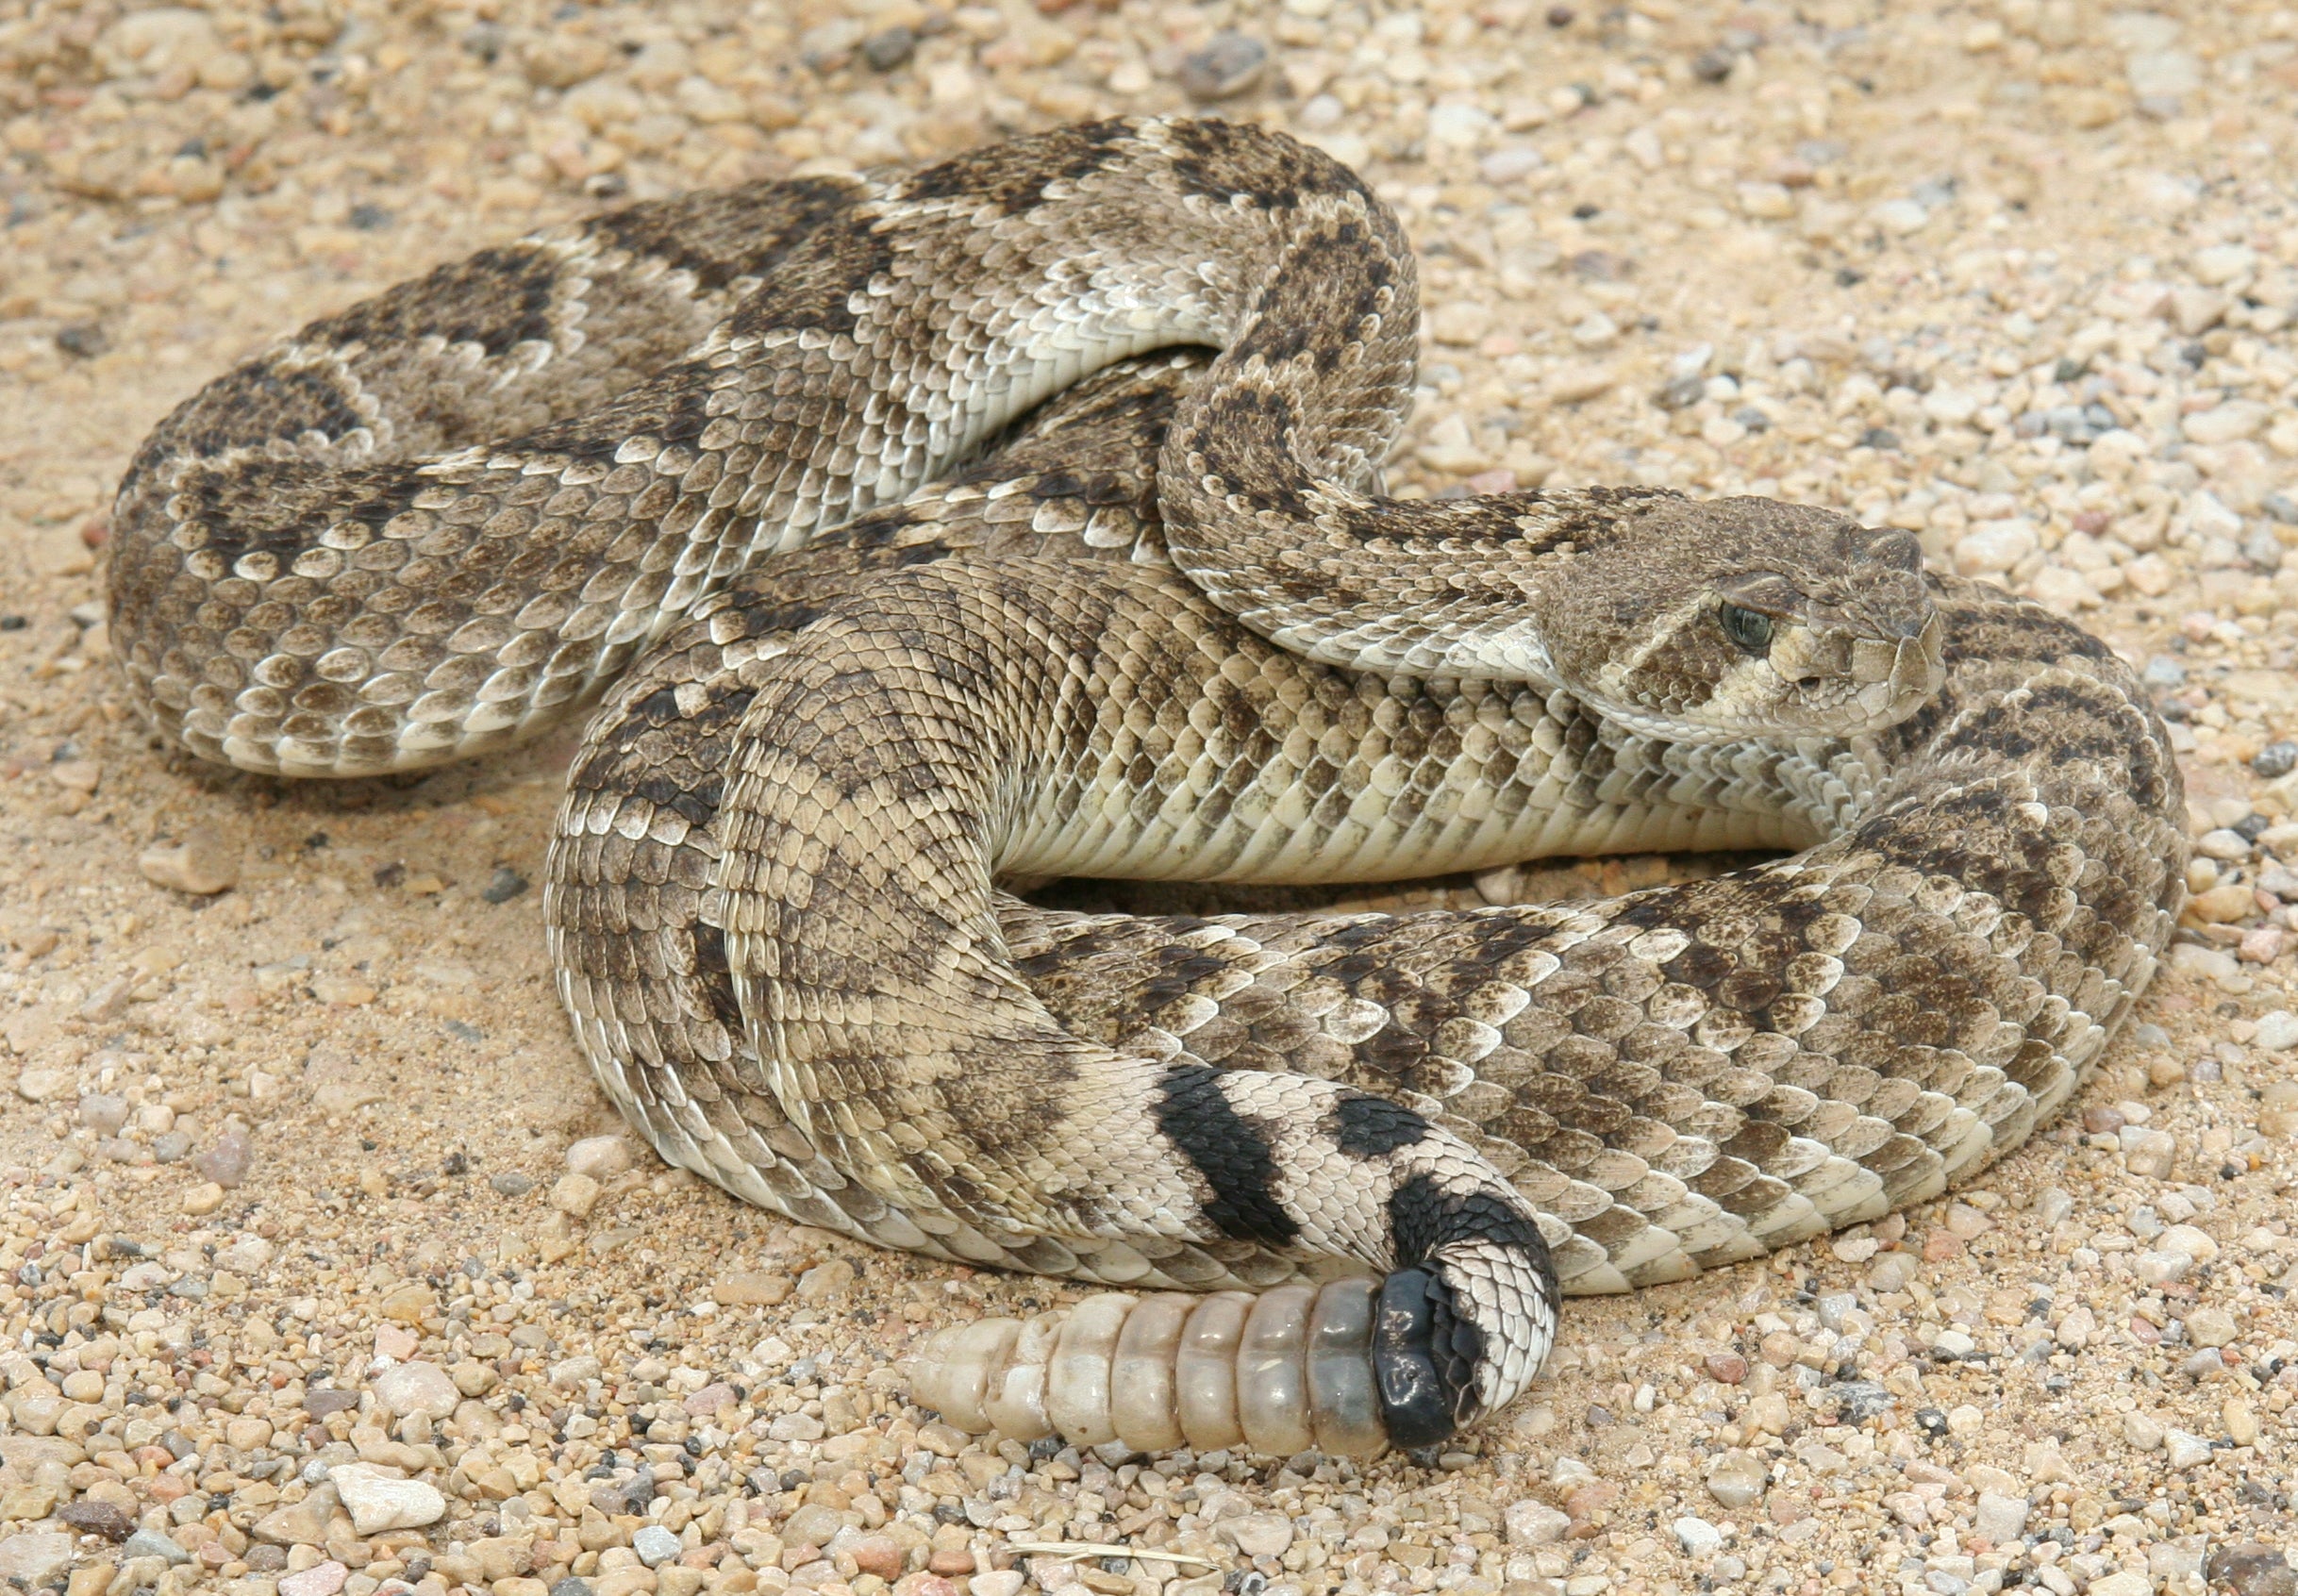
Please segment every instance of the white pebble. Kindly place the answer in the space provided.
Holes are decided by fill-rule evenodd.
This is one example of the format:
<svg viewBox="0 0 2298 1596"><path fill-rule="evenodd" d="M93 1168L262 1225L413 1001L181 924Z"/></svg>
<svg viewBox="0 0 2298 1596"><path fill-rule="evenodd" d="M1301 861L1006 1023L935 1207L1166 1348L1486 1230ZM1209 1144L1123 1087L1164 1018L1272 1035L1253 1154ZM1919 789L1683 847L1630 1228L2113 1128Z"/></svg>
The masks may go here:
<svg viewBox="0 0 2298 1596"><path fill-rule="evenodd" d="M2263 429L2270 416L2266 406L2251 401L2231 401L2183 418L2182 429L2187 441L2215 446L2251 438Z"/></svg>
<svg viewBox="0 0 2298 1596"><path fill-rule="evenodd" d="M2213 1262L2220 1255L2220 1245L2208 1233L2191 1224L2178 1223L2166 1228L2157 1239L2157 1246L2164 1251L2179 1253L2198 1263Z"/></svg>
<svg viewBox="0 0 2298 1596"><path fill-rule="evenodd" d="M1914 233L1923 227L1929 220L1929 212L1922 204L1908 197L1882 202L1873 208L1869 215L1887 233L1903 236Z"/></svg>
<svg viewBox="0 0 2298 1596"><path fill-rule="evenodd" d="M1768 1482L1768 1474L1761 1460L1745 1452L1735 1450L1720 1455L1708 1468L1706 1481L1710 1494L1726 1508L1738 1510L1760 1499Z"/></svg>
<svg viewBox="0 0 2298 1596"><path fill-rule="evenodd" d="M398 1529L418 1528L433 1523L444 1515L446 1505L441 1492L426 1482L378 1475L369 1465L346 1464L333 1470L329 1476L360 1536L369 1536Z"/></svg>
<svg viewBox="0 0 2298 1596"><path fill-rule="evenodd" d="M1990 1490L1980 1492L1974 1511L1973 1526L1976 1533L2000 1546L2018 1540L2024 1532L2030 1507L2024 1497Z"/></svg>
<svg viewBox="0 0 2298 1596"><path fill-rule="evenodd" d="M2193 1468L2208 1461L2212 1449L2206 1439L2183 1431L2173 1429L2166 1431L2163 1443L2166 1462L2170 1468L2181 1471Z"/></svg>
<svg viewBox="0 0 2298 1596"><path fill-rule="evenodd" d="M2001 574L2011 570L2040 547L2038 534L2032 522L2019 516L1976 524L1955 544L1955 561L1957 574L1969 576Z"/></svg>
<svg viewBox="0 0 2298 1596"><path fill-rule="evenodd" d="M1250 1557L1281 1555L1292 1543L1294 1527L1289 1518L1279 1513L1251 1513L1222 1521L1217 1530L1224 1538L1231 1539L1241 1553Z"/></svg>
<svg viewBox="0 0 2298 1596"><path fill-rule="evenodd" d="M2163 1179L2170 1175L2175 1163L2177 1144L2171 1133L2126 1124L2120 1133L2125 1169L2132 1174L2147 1178Z"/></svg>
<svg viewBox="0 0 2298 1596"><path fill-rule="evenodd" d="M2236 540L2241 537L2244 525L2242 518L2228 507L2216 494L2205 490L2188 495L2182 518L2188 530L2196 537Z"/></svg>
<svg viewBox="0 0 2298 1596"><path fill-rule="evenodd" d="M2255 250L2241 244L2223 244L2204 248L2196 253L2191 262L2194 276L2206 286L2221 287L2253 270L2259 258Z"/></svg>
<svg viewBox="0 0 2298 1596"><path fill-rule="evenodd" d="M403 1418L421 1413L438 1421L453 1414L460 1400L460 1392L443 1370L429 1362L410 1361L391 1369L375 1378L374 1388L377 1401L395 1417Z"/></svg>
<svg viewBox="0 0 2298 1596"><path fill-rule="evenodd" d="M1620 326L1608 316L1599 311L1590 314L1574 327L1572 334L1574 342L1584 348L1598 349L1607 347L1618 341L1620 334Z"/></svg>
<svg viewBox="0 0 2298 1596"><path fill-rule="evenodd" d="M1522 1500L1510 1504L1506 1510L1505 1520L1507 1538L1511 1545L1529 1547L1550 1545L1561 1541L1569 1530L1571 1521L1567 1515L1547 1504L1533 1500Z"/></svg>
<svg viewBox="0 0 2298 1596"><path fill-rule="evenodd" d="M142 851L138 859L140 873L153 884L198 896L213 896L238 885L242 851L238 841L213 827L194 826L174 843L157 844Z"/></svg>
<svg viewBox="0 0 2298 1596"><path fill-rule="evenodd" d="M1980 396L1969 390L1944 385L1940 385L1923 397L1921 407L1924 414L1941 424L1959 425L1969 422L1982 407Z"/></svg>
<svg viewBox="0 0 2298 1596"><path fill-rule="evenodd" d="M2132 1263L2133 1272L2145 1284L2157 1287L2173 1284L2183 1279L2195 1261L2187 1254L2164 1250L2155 1250L2139 1254Z"/></svg>
<svg viewBox="0 0 2298 1596"><path fill-rule="evenodd" d="M578 1140L569 1146L566 1156L567 1167L571 1172L603 1182L630 1169L634 1163L630 1144L624 1137L610 1134Z"/></svg>
<svg viewBox="0 0 2298 1596"><path fill-rule="evenodd" d="M1547 378L1546 389L1549 398L1558 403L1576 403L1596 397L1609 391L1616 384L1616 374L1610 367L1599 363L1570 365L1558 369Z"/></svg>
<svg viewBox="0 0 2298 1596"><path fill-rule="evenodd" d="M1686 1516L1674 1521L1672 1526L1687 1555L1696 1558L1703 1558L1713 1554L1723 1546L1724 1533L1715 1525L1700 1518Z"/></svg>
<svg viewBox="0 0 2298 1596"><path fill-rule="evenodd" d="M2298 1016L2286 1009L2273 1009L2259 1018L2254 1042L2256 1047L2270 1051L2285 1051L2298 1046Z"/></svg>
<svg viewBox="0 0 2298 1596"><path fill-rule="evenodd" d="M677 1556L682 1549L679 1537L661 1524L647 1524L639 1529L632 1538L632 1548L645 1567L653 1569Z"/></svg>

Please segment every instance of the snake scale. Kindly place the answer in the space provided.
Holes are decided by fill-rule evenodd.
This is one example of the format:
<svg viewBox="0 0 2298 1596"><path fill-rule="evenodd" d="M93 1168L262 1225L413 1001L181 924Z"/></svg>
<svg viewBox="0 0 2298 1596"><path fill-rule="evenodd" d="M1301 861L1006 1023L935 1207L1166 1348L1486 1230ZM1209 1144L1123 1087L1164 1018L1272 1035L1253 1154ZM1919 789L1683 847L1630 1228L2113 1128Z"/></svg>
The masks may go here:
<svg viewBox="0 0 2298 1596"><path fill-rule="evenodd" d="M1061 1314L943 1330L914 1365L918 1397L963 1427L1092 1443L1357 1453L1430 1444L1507 1404L1539 1371L1563 1295L1676 1279L1929 1197L2019 1142L2074 1090L2147 982L2183 901L2183 798L2162 728L2126 668L2095 638L1991 587L1923 573L1913 540L1815 508L1619 488L1438 501L1380 497L1375 467L1399 431L1418 345L1415 264L1395 218L1352 172L1278 134L1209 121L1116 120L1022 138L913 173L793 180L647 203L472 257L303 329L179 406L136 454L115 507L112 632L139 705L197 756L301 777L416 769L508 744L596 703L556 825L543 906L563 999L597 1078L662 1155L757 1204L886 1245L1121 1287ZM1395 914L1102 915L1034 907L1007 889L1060 875L1279 884L1392 879L1566 853L1681 848L1801 850L1741 873L1594 903Z"/></svg>

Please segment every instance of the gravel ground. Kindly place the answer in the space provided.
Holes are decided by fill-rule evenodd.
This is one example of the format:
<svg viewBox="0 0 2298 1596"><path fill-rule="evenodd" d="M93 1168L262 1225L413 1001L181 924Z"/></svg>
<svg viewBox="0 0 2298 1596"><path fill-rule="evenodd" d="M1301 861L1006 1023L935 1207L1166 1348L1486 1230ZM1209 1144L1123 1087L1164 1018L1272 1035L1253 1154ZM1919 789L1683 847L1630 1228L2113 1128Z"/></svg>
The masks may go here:
<svg viewBox="0 0 2298 1596"><path fill-rule="evenodd" d="M1248 4L840 8L822 0L532 6L510 0L221 0L206 10L0 3L0 934L1 1185L0 1578L72 1592L618 1596L797 1588L825 1596L1014 1596L1026 1588L1140 1596L1850 1590L2287 1593L2298 1347L2292 908L2298 887L2298 690L2287 609L2298 597L2298 219L2290 200L2298 15L2243 3L2111 14L2085 0L1705 6ZM618 1138L551 997L532 880L567 743L416 782L299 789L187 766L152 747L123 705L100 622L102 506L135 438L241 351L428 265L618 196L940 153L1069 117L1198 103L1295 129L1365 169L1421 242L1431 310L1423 409L1397 474L1410 492L1628 480L1825 502L1920 532L1933 557L2074 612L2145 670L2184 753L2200 843L2190 929L2076 1114L1960 1196L1723 1275L1574 1308L1548 1381L1508 1415L1429 1467L987 1450L906 1405L897 1359L931 1326L1072 1291L875 1253L741 1208ZM1490 875L1456 895L1618 890L1666 868L1649 859Z"/></svg>

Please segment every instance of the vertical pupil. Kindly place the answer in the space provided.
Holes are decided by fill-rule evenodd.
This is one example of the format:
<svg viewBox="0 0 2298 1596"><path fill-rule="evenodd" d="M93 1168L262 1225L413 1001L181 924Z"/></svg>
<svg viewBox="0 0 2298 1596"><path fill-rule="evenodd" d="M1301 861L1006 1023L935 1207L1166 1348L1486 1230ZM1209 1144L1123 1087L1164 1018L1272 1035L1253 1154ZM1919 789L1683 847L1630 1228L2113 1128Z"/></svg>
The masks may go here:
<svg viewBox="0 0 2298 1596"><path fill-rule="evenodd" d="M1757 612L1734 605L1725 605L1724 618L1727 633L1735 643L1751 651L1759 650L1768 645L1773 630L1769 618Z"/></svg>

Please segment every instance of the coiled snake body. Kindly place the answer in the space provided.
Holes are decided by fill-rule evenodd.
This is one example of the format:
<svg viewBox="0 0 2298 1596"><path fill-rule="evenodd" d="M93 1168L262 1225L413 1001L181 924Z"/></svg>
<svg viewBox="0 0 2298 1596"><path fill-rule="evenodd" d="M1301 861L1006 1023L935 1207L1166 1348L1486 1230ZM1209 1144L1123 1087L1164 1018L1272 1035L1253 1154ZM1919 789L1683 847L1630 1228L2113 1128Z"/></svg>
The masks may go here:
<svg viewBox="0 0 2298 1596"><path fill-rule="evenodd" d="M187 401L138 452L115 513L113 633L154 722L201 756L306 776L414 768L514 740L598 698L557 825L544 906L564 999L598 1078L662 1154L758 1204L893 1246L1143 1288L1024 1326L994 1321L946 1334L920 1360L918 1394L961 1425L1091 1441L1354 1452L1431 1443L1520 1393L1553 1337L1557 1295L1677 1278L1931 1195L2025 1137L2078 1083L2147 980L2182 900L2182 795L2160 727L2124 667L2095 639L1991 588L1923 574L1911 540L1810 508L1626 490L1399 503L1371 489L1409 387L1417 318L1412 260L1392 217L1349 172L1277 135L1214 123L1139 121L1058 129L900 177L790 182L650 204L453 265L313 326ZM1105 916L1035 909L997 883L1071 874L1274 883L1395 878L1565 852L1682 847L1803 849L1754 871L1593 904L1400 915Z"/></svg>

